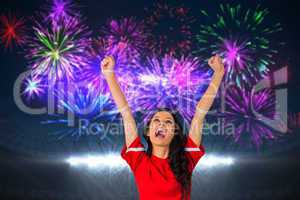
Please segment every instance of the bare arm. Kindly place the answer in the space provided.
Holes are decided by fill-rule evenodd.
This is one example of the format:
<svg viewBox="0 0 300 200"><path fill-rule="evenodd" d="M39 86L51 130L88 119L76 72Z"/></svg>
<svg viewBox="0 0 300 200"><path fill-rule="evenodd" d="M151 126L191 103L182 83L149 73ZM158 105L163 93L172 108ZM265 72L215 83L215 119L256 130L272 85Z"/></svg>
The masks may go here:
<svg viewBox="0 0 300 200"><path fill-rule="evenodd" d="M202 97L197 104L195 113L191 123L191 125L189 133L190 138L199 146L200 146L202 138L202 132L204 119L212 104L216 95L224 74L224 67L221 58L217 55L209 59L208 63L210 67L214 70L214 72L211 83L210 84Z"/></svg>
<svg viewBox="0 0 300 200"><path fill-rule="evenodd" d="M113 70L115 63L114 59L111 56L104 58L102 62L101 63L102 72L108 84L110 90L112 94L114 100L117 106L118 110L121 114L123 121L124 126L125 138L126 145L127 147L135 140L138 135L137 132L136 123L132 114L131 110L125 97L118 83L117 79Z"/></svg>

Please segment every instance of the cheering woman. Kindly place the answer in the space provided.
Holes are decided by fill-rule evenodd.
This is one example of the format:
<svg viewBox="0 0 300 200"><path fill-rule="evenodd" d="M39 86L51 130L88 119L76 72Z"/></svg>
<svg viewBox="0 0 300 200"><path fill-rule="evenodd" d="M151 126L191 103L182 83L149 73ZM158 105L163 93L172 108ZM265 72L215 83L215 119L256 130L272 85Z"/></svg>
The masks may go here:
<svg viewBox="0 0 300 200"><path fill-rule="evenodd" d="M211 82L204 94L197 104L188 134L184 133L178 112L165 108L161 108L155 111L145 111L153 113L149 121L146 126L142 135L148 143L147 148L141 143L141 139L137 131L137 127L130 108L126 99L119 86L114 70L115 63L114 58L109 56L104 58L101 63L101 69L123 120L125 136L125 143L121 153L122 158L127 162L134 175L139 194L140 200L189 200L191 191L191 179L193 170L199 160L205 153L204 148L201 144L202 134L202 129L205 116L212 104L224 74L224 66L219 55L215 55L209 59L208 64L214 72Z"/></svg>

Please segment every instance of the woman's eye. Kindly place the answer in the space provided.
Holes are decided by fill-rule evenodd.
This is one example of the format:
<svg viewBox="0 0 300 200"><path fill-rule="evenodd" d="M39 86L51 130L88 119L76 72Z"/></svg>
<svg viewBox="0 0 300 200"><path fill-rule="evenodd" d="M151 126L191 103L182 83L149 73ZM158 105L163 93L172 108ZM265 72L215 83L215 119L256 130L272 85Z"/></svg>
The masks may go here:
<svg viewBox="0 0 300 200"><path fill-rule="evenodd" d="M156 122L160 122L159 119L155 119L152 121Z"/></svg>
<svg viewBox="0 0 300 200"><path fill-rule="evenodd" d="M172 124L174 123L170 120L167 120L166 123L168 124Z"/></svg>

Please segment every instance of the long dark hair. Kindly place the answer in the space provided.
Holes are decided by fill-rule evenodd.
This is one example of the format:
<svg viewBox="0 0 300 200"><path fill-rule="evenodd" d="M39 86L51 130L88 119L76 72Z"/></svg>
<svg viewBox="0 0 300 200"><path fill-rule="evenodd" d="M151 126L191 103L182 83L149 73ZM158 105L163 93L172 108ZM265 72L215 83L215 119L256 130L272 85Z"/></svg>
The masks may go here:
<svg viewBox="0 0 300 200"><path fill-rule="evenodd" d="M168 160L170 167L174 174L178 182L181 184L183 197L183 199L185 195L189 191L191 182L191 174L188 169L188 160L186 156L185 157L184 147L187 139L183 132L183 126L181 120L183 119L179 113L171 110L167 108L160 108L155 112L154 112L150 118L149 118L145 128L143 136L147 142L148 146L147 150L146 152L148 156L152 156L152 144L149 137L148 138L147 133L149 130L150 124L153 117L157 112L164 111L168 112L173 116L175 123L175 134L170 144L169 151Z"/></svg>

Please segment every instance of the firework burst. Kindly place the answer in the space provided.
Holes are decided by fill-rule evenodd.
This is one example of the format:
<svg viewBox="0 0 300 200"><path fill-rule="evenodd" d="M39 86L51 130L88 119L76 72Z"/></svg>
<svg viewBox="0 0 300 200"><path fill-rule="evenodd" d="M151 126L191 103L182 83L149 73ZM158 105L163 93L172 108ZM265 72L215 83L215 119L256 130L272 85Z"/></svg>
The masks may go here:
<svg viewBox="0 0 300 200"><path fill-rule="evenodd" d="M10 48L14 45L13 44L19 45L17 46L24 44L25 40L25 21L23 18L17 19L17 17L15 16L7 15L9 16L3 15L1 15L0 18L1 25L0 28L0 36L5 48Z"/></svg>
<svg viewBox="0 0 300 200"><path fill-rule="evenodd" d="M178 111L183 115L186 120L190 120L194 112L197 101L202 93L204 86L208 81L210 76L208 72L204 72L200 70L198 59L194 58L184 57L177 59L171 56L166 56L162 59L152 58L148 58L141 68L142 69L137 75L135 80L130 83L129 90L129 101L131 105L135 110L150 112L148 111L155 110L160 107L167 107Z"/></svg>
<svg viewBox="0 0 300 200"><path fill-rule="evenodd" d="M88 64L86 52L90 44L90 33L85 25L81 24L77 18L69 18L64 20L59 27L55 28L52 26L37 24L34 28L34 33L35 37L33 37L29 45L27 58L31 61L32 76L38 76L47 77L50 85L59 80L65 80L69 81L74 80L74 76L78 70L80 70Z"/></svg>
<svg viewBox="0 0 300 200"><path fill-rule="evenodd" d="M69 16L73 16L74 17L79 15L75 13L75 16L74 13L74 9L73 11L74 5L73 3L72 5L72 1L68 0L52 0L52 4L50 9L50 13L49 17L50 17L52 21L60 21L62 17L63 18L65 19L69 17Z"/></svg>
<svg viewBox="0 0 300 200"><path fill-rule="evenodd" d="M53 28L59 28L60 25L63 21L68 19L69 17L74 18L78 18L82 16L77 12L76 13L75 7L76 7L72 0L49 0L49 2L46 8L47 9L44 9L47 14L44 17L45 21L51 23Z"/></svg>
<svg viewBox="0 0 300 200"><path fill-rule="evenodd" d="M28 100L36 97L40 97L41 95L45 93L45 91L44 91L46 86L41 79L40 79L36 77L29 77L25 79L25 87L23 93L26 97Z"/></svg>
<svg viewBox="0 0 300 200"><path fill-rule="evenodd" d="M150 51L156 55L162 55L166 54L179 55L188 55L192 47L192 32L191 25L195 20L190 14L189 9L183 6L173 6L168 4L158 3L151 8L145 8L148 15L146 22L152 31L152 42L150 46Z"/></svg>
<svg viewBox="0 0 300 200"><path fill-rule="evenodd" d="M91 84L79 84L84 86L74 85L70 87L65 91L57 89L55 93L58 100L59 113L63 113L67 112L67 114L59 114L51 116L46 120L41 123L45 125L51 125L57 129L59 129L50 134L60 140L64 139L77 141L81 139L88 141L89 145L94 145L103 140L110 140L109 133L109 129L104 125L107 125L106 121L112 121L115 119L117 112L114 108L114 105L108 93L101 91L95 92L95 88L92 87Z"/></svg>
<svg viewBox="0 0 300 200"><path fill-rule="evenodd" d="M128 65L125 66L128 57L124 56L120 54L113 54L113 51L105 51L105 50L94 56L90 56L89 61L90 59L90 65L85 68L80 74L80 79L83 80L87 81L95 90L95 91L99 91L100 90L104 92L108 92L108 86L102 74L100 64L104 57L114 55L113 57L115 58L116 63L115 72L117 76L117 78L124 93L125 92L126 93L128 86L133 80L137 71L137 64L131 66L129 61L128 60ZM93 52L92 54L89 55L93 55ZM136 60L135 63L137 63Z"/></svg>
<svg viewBox="0 0 300 200"><path fill-rule="evenodd" d="M248 81L255 82L266 76L268 72L268 65L274 64L272 57L277 53L276 46L271 44L282 44L277 41L275 42L271 42L277 32L282 30L280 23L270 23L267 20L269 13L267 9L262 9L259 4L254 10L248 9L242 9L241 5L235 6L220 4L220 13L216 15L216 18L211 18L206 11L202 10L202 14L208 19L209 25L201 25L201 29L197 37L199 48L196 52L203 56L209 57L212 54L218 53L224 58L226 71L226 81L233 81L240 85L242 81Z"/></svg>
<svg viewBox="0 0 300 200"><path fill-rule="evenodd" d="M95 88L99 88L102 81L103 77L101 77L100 64L101 60L106 56L113 56L116 62L116 67L115 71L117 75L123 89L128 85L127 83L134 77L134 73L138 70L139 62L144 46L148 44L147 40L148 38L148 34L142 22L139 22L132 18L126 18L119 20L109 20L106 25L101 30L101 35L98 39L94 41L94 45L90 52L92 63L85 71L82 75L93 84Z"/></svg>
<svg viewBox="0 0 300 200"><path fill-rule="evenodd" d="M106 26L103 27L101 31L103 36L102 36L107 42L109 47L117 47L121 53L125 54L131 58L136 58L137 55L145 52L145 46L149 46L149 38L150 34L142 21L138 21L132 17L130 18L125 18L118 20L109 20Z"/></svg>
<svg viewBox="0 0 300 200"><path fill-rule="evenodd" d="M276 109L275 100L275 91L268 89L264 89L256 93L252 93L251 89L241 88L236 86L232 86L226 92L225 100L226 98L225 120L227 124L231 124L235 127L233 136L236 142L250 139L252 144L255 144L258 148L263 142L263 140L268 140L275 139L276 137L274 130L265 123L260 115L262 115L270 119L274 119L276 114L275 109Z"/></svg>
<svg viewBox="0 0 300 200"><path fill-rule="evenodd" d="M109 20L106 26L101 29L101 35L98 39L93 42L93 47L90 51L90 57L91 63L81 74L83 79L88 81L95 90L101 90L107 92L108 90L107 84L105 82L104 78L101 73L100 64L104 57L109 56L113 56L116 63L115 72L121 87L127 98L132 98L131 90L128 89L133 82L139 70L140 64L140 60L142 49L147 42L148 34L142 22L138 22L132 18L125 18L120 20Z"/></svg>

